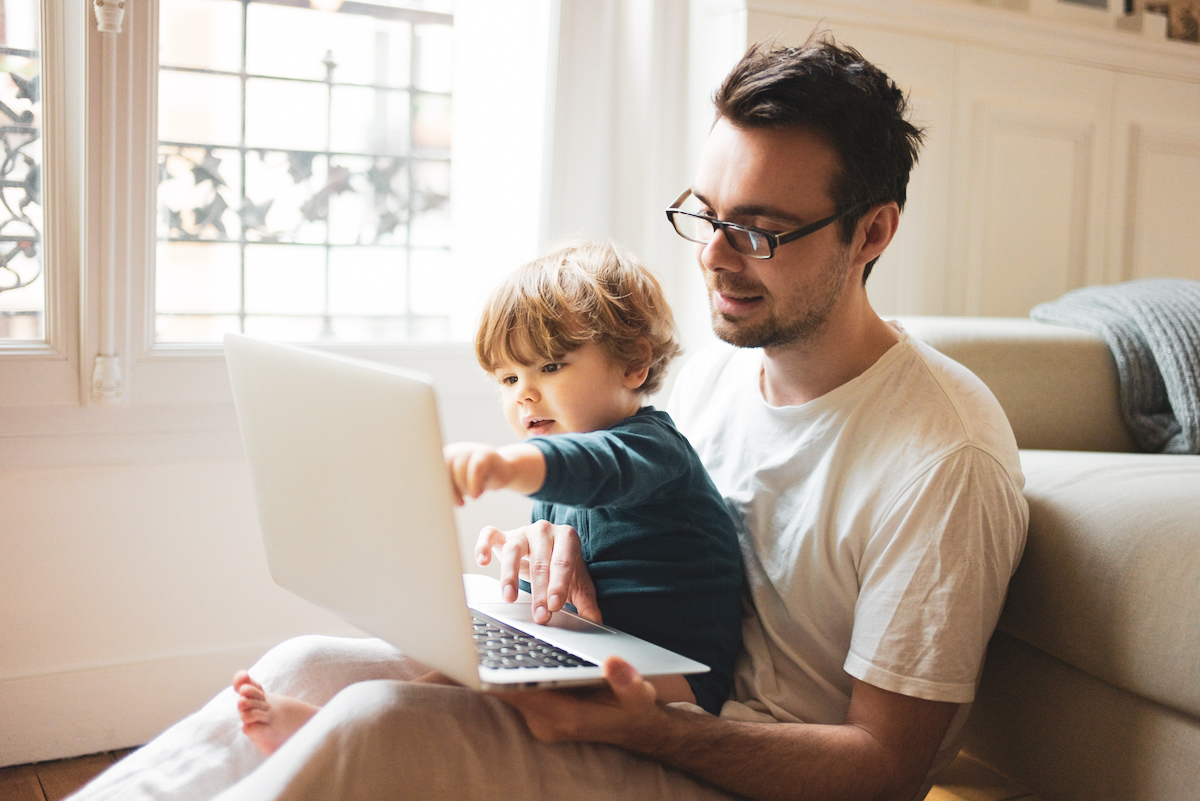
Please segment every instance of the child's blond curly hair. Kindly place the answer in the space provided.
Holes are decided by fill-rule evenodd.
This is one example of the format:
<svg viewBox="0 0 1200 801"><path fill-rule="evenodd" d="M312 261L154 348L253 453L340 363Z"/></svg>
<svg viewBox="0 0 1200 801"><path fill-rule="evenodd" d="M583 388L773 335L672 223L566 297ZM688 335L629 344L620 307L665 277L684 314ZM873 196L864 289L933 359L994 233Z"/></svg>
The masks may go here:
<svg viewBox="0 0 1200 801"><path fill-rule="evenodd" d="M681 352L675 334L673 317L658 280L630 253L611 242L589 241L567 244L517 269L489 295L477 332L475 347L479 364L490 373L504 362L529 365L558 358L589 342L597 345L617 364L633 368L649 367L646 379L638 391L650 395L660 388L669 362Z"/></svg>

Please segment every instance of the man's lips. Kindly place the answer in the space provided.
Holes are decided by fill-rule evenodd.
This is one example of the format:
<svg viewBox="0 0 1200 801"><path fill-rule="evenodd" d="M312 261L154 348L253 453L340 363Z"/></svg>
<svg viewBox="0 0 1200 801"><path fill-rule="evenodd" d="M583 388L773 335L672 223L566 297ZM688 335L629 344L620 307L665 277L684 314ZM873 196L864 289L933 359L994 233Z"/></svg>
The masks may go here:
<svg viewBox="0 0 1200 801"><path fill-rule="evenodd" d="M728 280L730 276L711 275L709 285L715 310L727 314L742 314L751 311L764 300L766 294L764 288L748 283L744 286L737 282Z"/></svg>
<svg viewBox="0 0 1200 801"><path fill-rule="evenodd" d="M731 314L738 314L745 313L751 310L763 301L763 295L727 294L718 289L713 290L713 302L716 309L722 313Z"/></svg>

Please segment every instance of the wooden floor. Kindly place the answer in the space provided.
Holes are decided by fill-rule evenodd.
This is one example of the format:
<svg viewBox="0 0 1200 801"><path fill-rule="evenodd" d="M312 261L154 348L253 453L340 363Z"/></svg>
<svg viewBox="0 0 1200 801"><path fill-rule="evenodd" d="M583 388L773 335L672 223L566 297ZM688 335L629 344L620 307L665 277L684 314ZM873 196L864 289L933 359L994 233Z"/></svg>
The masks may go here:
<svg viewBox="0 0 1200 801"><path fill-rule="evenodd" d="M0 801L59 801L77 790L106 768L130 752L130 749L41 763L0 768ZM924 801L1037 801L1036 797L1013 785L978 763L960 756L953 765L939 775L939 783L930 793Z"/></svg>
<svg viewBox="0 0 1200 801"><path fill-rule="evenodd" d="M966 755L960 754L951 765L937 774L936 784L923 801L1038 801L1037 797Z"/></svg>
<svg viewBox="0 0 1200 801"><path fill-rule="evenodd" d="M0 768L0 801L60 801L83 786L92 778L133 750L127 750L106 752L68 759Z"/></svg>

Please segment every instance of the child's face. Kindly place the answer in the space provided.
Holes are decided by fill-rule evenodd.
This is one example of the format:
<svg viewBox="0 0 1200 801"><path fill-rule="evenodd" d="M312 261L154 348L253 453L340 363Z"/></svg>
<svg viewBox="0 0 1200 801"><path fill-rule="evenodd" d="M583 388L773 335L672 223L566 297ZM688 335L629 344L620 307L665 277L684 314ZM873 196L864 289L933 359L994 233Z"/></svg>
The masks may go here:
<svg viewBox="0 0 1200 801"><path fill-rule="evenodd" d="M587 432L606 428L635 413L642 403L637 390L645 379L645 370L617 365L598 345L587 343L555 361L525 365L504 362L492 372L501 386L503 411L510 426L522 437L550 434Z"/></svg>

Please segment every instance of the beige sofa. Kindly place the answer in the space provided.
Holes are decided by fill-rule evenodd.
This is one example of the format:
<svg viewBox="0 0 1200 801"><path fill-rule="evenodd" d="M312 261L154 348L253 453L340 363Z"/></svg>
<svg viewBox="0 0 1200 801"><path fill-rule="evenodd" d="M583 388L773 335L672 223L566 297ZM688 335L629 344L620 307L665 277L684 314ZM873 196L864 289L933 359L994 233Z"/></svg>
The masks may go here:
<svg viewBox="0 0 1200 801"><path fill-rule="evenodd" d="M1022 319L913 317L901 319L908 331L970 368L989 385L1008 414L1020 446L1030 512L1028 544L991 647L963 753L1047 801L1086 799L1090 801L1195 801L1200 798L1200 456L1139 454L1120 417L1116 366L1103 341L1091 333ZM988 798L1012 798L989 791Z"/></svg>

